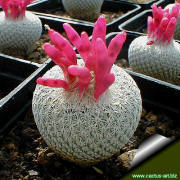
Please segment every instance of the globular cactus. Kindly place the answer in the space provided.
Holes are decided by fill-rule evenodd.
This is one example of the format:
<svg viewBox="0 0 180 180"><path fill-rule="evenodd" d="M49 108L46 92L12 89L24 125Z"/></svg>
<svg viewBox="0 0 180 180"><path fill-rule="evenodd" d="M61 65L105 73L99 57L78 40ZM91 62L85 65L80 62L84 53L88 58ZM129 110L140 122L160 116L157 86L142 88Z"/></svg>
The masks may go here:
<svg viewBox="0 0 180 180"><path fill-rule="evenodd" d="M42 30L42 25L40 20L37 16L30 12L26 10L27 5L33 1L34 0L0 0L0 6L1 4L3 10L0 14L0 52L5 53L9 55L25 55L29 52L30 52L32 47L35 42L36 41L40 38Z"/></svg>
<svg viewBox="0 0 180 180"><path fill-rule="evenodd" d="M176 26L174 33L174 39L180 40L180 13L177 19ZM174 4L170 4L165 7L165 9L169 9L171 12L173 7L174 6L178 3L180 3L180 0L176 0L176 3Z"/></svg>
<svg viewBox="0 0 180 180"><path fill-rule="evenodd" d="M37 85L33 95L32 108L36 124L43 138L48 145L65 159L80 164L89 164L98 162L111 156L120 150L128 141L132 136L136 129L141 116L142 105L140 92L134 80L121 68L113 64L126 38L126 33L123 32L114 37L107 48L105 43L106 25L105 17L99 17L96 23L93 31L92 40L90 41L86 32L82 32L80 36L67 22L63 26L69 39L72 43L76 47L82 58L77 60L75 51L69 42L58 33L53 30L49 30L49 35L51 40L54 45L47 43L44 46L45 51L57 65L51 69L41 78L37 79Z"/></svg>
<svg viewBox="0 0 180 180"><path fill-rule="evenodd" d="M134 71L148 75L164 81L166 81L175 84L180 84L180 47L179 43L175 42L173 38L173 34L176 26L176 22L178 17L179 11L179 5L174 6L170 13L168 9L164 10L160 7L157 7L156 4L153 4L153 19L150 15L148 18L148 36L141 36L132 41L129 48L128 55L129 62L130 66Z"/></svg>
<svg viewBox="0 0 180 180"><path fill-rule="evenodd" d="M102 5L104 1L105 0L62 0L62 5L63 3L64 8L68 13L71 17L84 20L92 20L97 19L101 10Z"/></svg>

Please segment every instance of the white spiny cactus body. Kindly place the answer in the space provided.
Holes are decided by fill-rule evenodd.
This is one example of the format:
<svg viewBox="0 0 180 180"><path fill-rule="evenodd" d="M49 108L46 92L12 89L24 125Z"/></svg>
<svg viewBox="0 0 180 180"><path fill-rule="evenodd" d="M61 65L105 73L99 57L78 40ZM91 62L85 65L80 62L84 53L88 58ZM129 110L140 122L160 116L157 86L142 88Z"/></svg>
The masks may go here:
<svg viewBox="0 0 180 180"><path fill-rule="evenodd" d="M148 40L149 41L147 36L141 36L133 40L133 41L130 45L128 53L128 57L130 66L134 71L141 73L169 82L177 84L179 80L180 70L180 45L176 42L173 40L170 44L168 43L166 44L157 42L152 45L147 45Z"/></svg>
<svg viewBox="0 0 180 180"><path fill-rule="evenodd" d="M174 39L180 40L180 13L179 15L176 23L176 27L174 33ZM170 4L166 6L165 9L169 9L171 11L173 7L174 6L177 4Z"/></svg>
<svg viewBox="0 0 180 180"><path fill-rule="evenodd" d="M93 86L90 86L85 95L81 100L77 90L70 91L65 91L61 88L53 88L45 86L37 85L33 96L32 107L35 121L42 136L47 144L65 159L81 164L86 164L95 163L111 156L127 143L134 133L139 122L142 108L140 92L135 82L126 72L116 65L113 65L112 70L116 77L115 81L107 91L96 101L93 99ZM63 74L61 70L58 66L55 66L47 72L43 77L50 78L61 79L63 78Z"/></svg>
<svg viewBox="0 0 180 180"><path fill-rule="evenodd" d="M71 16L75 18L86 20L93 20L97 18L98 17L101 10L101 6L102 6L104 0L73 0L62 0L63 5L65 9L68 13Z"/></svg>
<svg viewBox="0 0 180 180"><path fill-rule="evenodd" d="M6 18L4 12L0 12L0 51L11 55L14 54L26 54L31 49L33 44L40 38L42 31L42 25L40 20L37 16L30 12L26 11L25 17L20 17L14 20L15 19L10 18Z"/></svg>
<svg viewBox="0 0 180 180"><path fill-rule="evenodd" d="M160 7L157 7L155 3L153 6L153 18L149 16L148 19L148 35L139 37L133 40L129 47L128 54L128 58L130 66L134 71L145 74L152 77L175 84L180 84L180 46L173 38L173 36L179 12L179 4L173 7L172 11L164 10Z"/></svg>
<svg viewBox="0 0 180 180"><path fill-rule="evenodd" d="M104 17L99 17L94 26L91 41L86 32L82 32L80 36L67 22L63 26L70 42L55 31L50 29L48 33L54 45L47 43L44 46L45 51L57 65L48 71L44 76L37 79L37 85L33 95L32 108L36 124L42 136L48 145L65 159L80 164L92 164L107 158L117 152L127 143L134 133L140 119L142 107L142 103L140 91L132 77L119 67L113 64L119 53L126 38L126 32L118 33L111 41L107 47L105 43L106 21ZM76 53L70 43L74 45L82 58L77 60Z"/></svg>

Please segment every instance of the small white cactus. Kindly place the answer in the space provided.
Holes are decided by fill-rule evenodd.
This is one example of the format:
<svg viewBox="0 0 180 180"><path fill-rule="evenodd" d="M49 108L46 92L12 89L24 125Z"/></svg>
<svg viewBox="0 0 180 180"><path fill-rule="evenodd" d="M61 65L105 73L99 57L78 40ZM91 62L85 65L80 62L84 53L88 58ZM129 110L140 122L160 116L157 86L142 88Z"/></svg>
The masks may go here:
<svg viewBox="0 0 180 180"><path fill-rule="evenodd" d="M180 12L179 15L177 19L176 26L174 33L174 39L180 40ZM174 6L178 3L180 3L180 0L176 0L176 3L174 4L170 4L165 7L165 9L169 9L171 12L173 7Z"/></svg>
<svg viewBox="0 0 180 180"><path fill-rule="evenodd" d="M176 26L176 21L178 17L179 11L179 5L174 6L170 13L168 9L164 10L160 7L157 7L156 4L153 4L153 18L149 16L148 19L148 36L141 36L132 41L129 48L128 55L129 62L130 66L134 71L148 75L156 78L162 80L175 84L180 84L180 78L179 80L180 72L180 47L179 43L175 42L173 38L173 34Z"/></svg>
<svg viewBox="0 0 180 180"><path fill-rule="evenodd" d="M102 5L104 1L105 0L62 0L62 1L64 8L68 13L71 17L84 20L92 20L97 19L101 10Z"/></svg>
<svg viewBox="0 0 180 180"><path fill-rule="evenodd" d="M26 11L26 7L29 3L33 1L34 0L0 0L0 6L1 4L3 10L0 14L0 52L5 53L9 55L25 55L29 52L30 52L33 45L40 37L42 32L42 25L40 20L37 16L32 13L28 11Z"/></svg>
<svg viewBox="0 0 180 180"><path fill-rule="evenodd" d="M82 32L81 37L68 23L64 24L64 28L71 42L75 45L83 60L77 60L75 51L69 42L58 33L49 29L49 36L54 45L47 43L43 46L46 52L57 65L48 71L43 77L37 79L37 85L33 95L32 108L36 124L42 136L48 145L65 159L80 164L86 164L95 163L111 156L127 143L134 133L139 122L142 109L142 102L140 92L134 80L121 68L113 64L126 38L126 32L120 33L114 37L107 48L105 44L106 22L104 17L99 17L95 25L91 42L86 32Z"/></svg>

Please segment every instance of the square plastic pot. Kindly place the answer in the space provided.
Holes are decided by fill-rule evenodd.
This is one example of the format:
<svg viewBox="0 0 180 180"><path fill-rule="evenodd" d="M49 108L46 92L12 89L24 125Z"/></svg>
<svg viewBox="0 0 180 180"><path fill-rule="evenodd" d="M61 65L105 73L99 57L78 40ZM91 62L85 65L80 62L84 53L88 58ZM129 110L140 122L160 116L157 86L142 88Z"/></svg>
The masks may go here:
<svg viewBox="0 0 180 180"><path fill-rule="evenodd" d="M91 28L89 25L82 22L80 22L70 19L66 19L60 18L57 16L53 16L42 13L36 12L32 12L35 14L39 17L42 23L43 28L43 32L41 33L44 33L45 29L44 25L46 24L47 25L52 29L53 29L59 32L64 32L63 25L62 27L63 23L68 23L73 26L74 29L79 33L83 32L81 31L85 31L89 34L93 33L92 32L93 25Z"/></svg>
<svg viewBox="0 0 180 180"><path fill-rule="evenodd" d="M148 34L146 33L147 25L147 20L148 16L152 16L152 10L146 10L142 12L132 18L131 18L125 22L123 23L119 26L119 30L125 30L126 32L130 32L134 33L132 32L143 34Z"/></svg>
<svg viewBox="0 0 180 180"><path fill-rule="evenodd" d="M102 6L102 11L116 12L121 11L125 14L121 16L111 22L107 24L107 32L117 31L118 29L118 25L123 22L132 17L140 12L141 12L141 7L138 5L130 3L123 1L121 1L105 0ZM73 24L77 24L82 25L86 28L87 27L89 27L91 33L94 25L94 23L82 20L75 19L73 18L69 18L61 16L57 16L50 14L52 13L59 9L63 10L64 11L63 5L62 5L61 1L50 1L48 5L47 4L46 0L43 4L43 2L41 2L34 4L30 4L32 5L28 6L28 10L29 10L41 13L43 16L48 16L53 18L60 19L64 21L69 22ZM46 12L49 11L49 13Z"/></svg>
<svg viewBox="0 0 180 180"><path fill-rule="evenodd" d="M13 59L12 57L3 55L4 54L0 54L0 81L1 85L0 90L1 97L0 102L0 138L4 135L12 128L14 123L18 120L22 119L23 115L25 115L26 110L31 106L32 93L33 93L35 86L37 77L41 76L46 70L47 72L48 65L52 63L52 61L48 61L42 65L38 65L38 64L25 61L18 59Z"/></svg>
<svg viewBox="0 0 180 180"><path fill-rule="evenodd" d="M156 79L146 75L134 72L130 70L124 69L133 77L141 91L141 93L143 101L145 107L147 106L148 108L155 107L156 110L162 111L165 113L169 114L174 117L177 121L177 123L180 116L179 102L180 100L180 87L167 82ZM129 46L132 41L139 36L139 34L133 33L127 33L127 38L117 59L116 62L122 58L128 60L128 52ZM118 33L111 33L106 36L107 44L111 41L110 40Z"/></svg>

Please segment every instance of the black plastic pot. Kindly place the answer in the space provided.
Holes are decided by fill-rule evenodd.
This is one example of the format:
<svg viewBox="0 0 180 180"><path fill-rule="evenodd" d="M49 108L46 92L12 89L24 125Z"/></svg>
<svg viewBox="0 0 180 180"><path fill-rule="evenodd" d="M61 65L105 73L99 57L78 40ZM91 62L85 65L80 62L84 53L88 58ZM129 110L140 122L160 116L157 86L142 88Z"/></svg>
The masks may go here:
<svg viewBox="0 0 180 180"><path fill-rule="evenodd" d="M162 111L165 113L169 114L173 117L179 122L180 112L179 106L180 96L180 87L151 77L138 73L125 69L129 74L133 77L141 91L142 99L143 99L144 107L156 109L158 111ZM133 33L127 33L127 38L119 55L116 61L117 62L121 59L123 58L127 60L128 60L128 49L130 44L133 40L139 36L139 34ZM110 41L110 40L118 33L111 33L106 36L107 41L107 45Z"/></svg>
<svg viewBox="0 0 180 180"><path fill-rule="evenodd" d="M137 14L141 11L141 7L138 5L122 1L105 0L102 7L102 11L115 12L121 11L125 14L115 20L107 24L107 32L117 31L118 29L118 25L123 22ZM30 4L32 5L28 6L28 10L35 11L41 13L43 13L38 15L48 16L52 18L60 19L62 21L66 21L70 23L71 24L77 24L77 23L84 26L85 28L89 27L90 31L92 32L93 27L94 23L82 20L75 19L71 18L68 18L60 16L56 16L51 14L52 13L59 9L64 10L63 6L61 2L62 1L50 1L48 5L47 4L46 0L45 2L41 2L34 4ZM47 15L47 11L49 12Z"/></svg>
<svg viewBox="0 0 180 180"><path fill-rule="evenodd" d="M152 4L155 3L159 6L162 6L163 7L170 3L174 3L174 0L150 0L147 2L143 2L139 3L131 2L127 0L128 1L125 0L121 0L127 2L134 4L140 5L141 6L143 10L151 9ZM120 0L114 0L117 1L122 1Z"/></svg>
<svg viewBox="0 0 180 180"><path fill-rule="evenodd" d="M21 119L25 113L27 109L31 106L32 93L34 90L36 82L37 77L41 76L48 69L48 65L52 63L51 62L50 60L40 66L38 64L20 60L21 59L15 59L9 56L6 56L2 54L0 54L0 81L1 85L0 89L0 93L3 92L3 97L1 97L0 102L0 137L7 133L16 121Z"/></svg>
<svg viewBox="0 0 180 180"><path fill-rule="evenodd" d="M38 1L34 1L30 4L27 6L27 9L32 6L36 5L38 8L38 4L42 4L42 7L44 5L45 6L49 6L50 5L52 0L39 0ZM55 0L53 0L53 1L57 1Z"/></svg>
<svg viewBox="0 0 180 180"><path fill-rule="evenodd" d="M125 22L120 25L119 28L121 30L126 30L124 31L129 32L142 33L140 34L144 33L145 34L147 27L147 20L148 16L152 16L152 10L146 10L142 12L132 18L131 18Z"/></svg>
<svg viewBox="0 0 180 180"><path fill-rule="evenodd" d="M163 8L169 4L174 3L175 3L175 0L160 0L154 3L158 4L156 5L159 6L163 7Z"/></svg>
<svg viewBox="0 0 180 180"><path fill-rule="evenodd" d="M62 27L63 23L68 23L72 25L75 30L79 33L83 32L81 31L85 31L89 34L93 33L92 32L93 25L91 28L89 25L82 22L77 21L75 20L67 19L63 19L56 16L53 16L42 13L34 12L34 14L36 14L40 19L42 23L43 27L43 33L45 30L44 25L46 24L51 28L61 33L64 32L63 25Z"/></svg>

